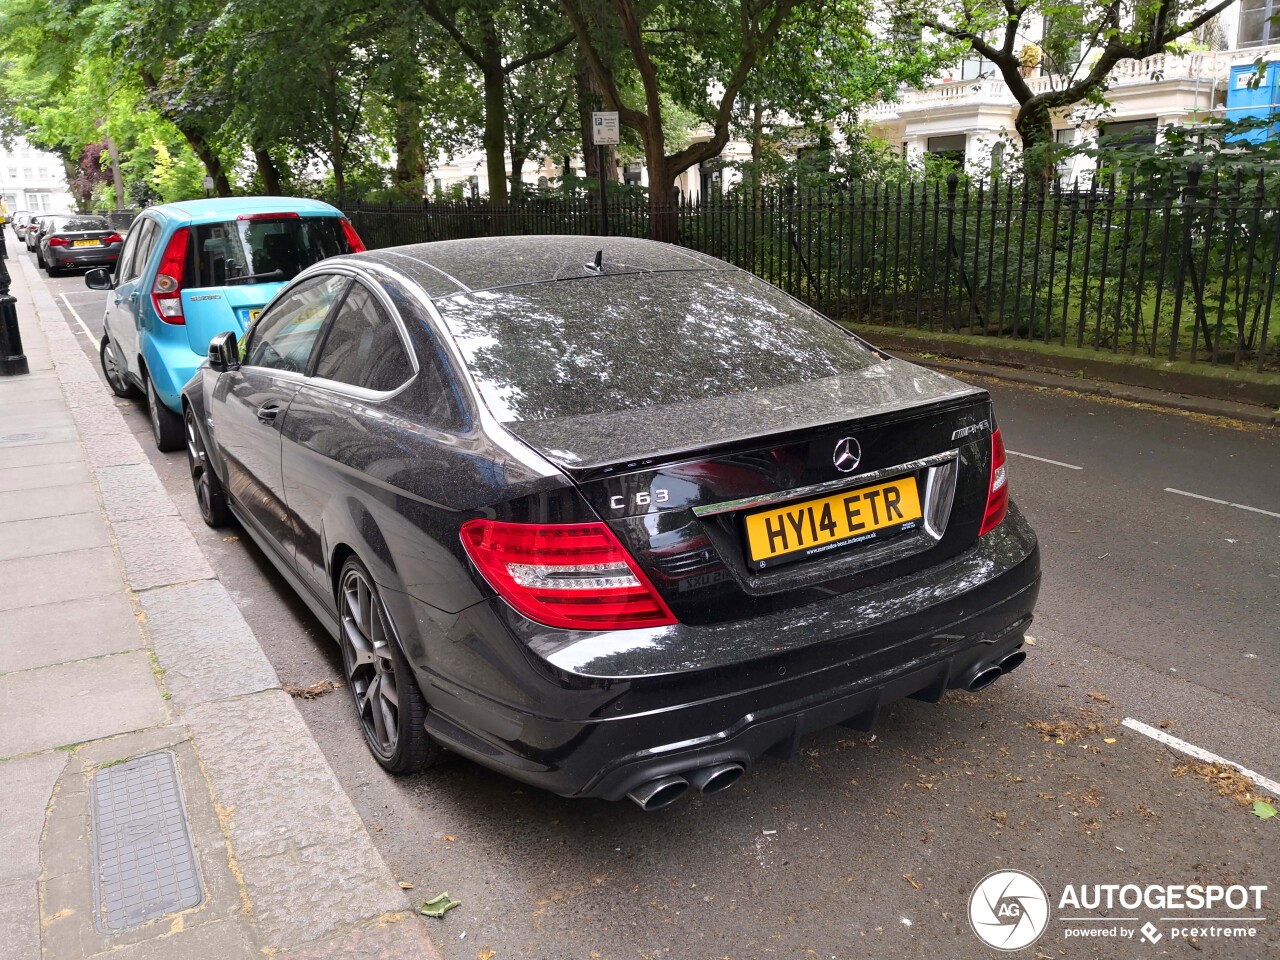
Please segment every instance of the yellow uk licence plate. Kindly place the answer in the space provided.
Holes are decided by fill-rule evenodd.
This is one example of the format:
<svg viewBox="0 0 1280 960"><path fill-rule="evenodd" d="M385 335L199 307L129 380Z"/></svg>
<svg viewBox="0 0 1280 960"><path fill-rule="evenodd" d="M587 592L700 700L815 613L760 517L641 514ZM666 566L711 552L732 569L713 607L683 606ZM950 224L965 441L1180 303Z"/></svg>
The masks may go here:
<svg viewBox="0 0 1280 960"><path fill-rule="evenodd" d="M78 240L73 242L73 246L78 247L100 246L101 245L99 240L94 239L92 240Z"/></svg>
<svg viewBox="0 0 1280 960"><path fill-rule="evenodd" d="M761 569L778 563L810 557L848 546L869 543L895 533L917 528L922 516L915 477L907 476L875 485L842 492L828 497L795 503L750 514L745 517L749 558L754 568Z"/></svg>

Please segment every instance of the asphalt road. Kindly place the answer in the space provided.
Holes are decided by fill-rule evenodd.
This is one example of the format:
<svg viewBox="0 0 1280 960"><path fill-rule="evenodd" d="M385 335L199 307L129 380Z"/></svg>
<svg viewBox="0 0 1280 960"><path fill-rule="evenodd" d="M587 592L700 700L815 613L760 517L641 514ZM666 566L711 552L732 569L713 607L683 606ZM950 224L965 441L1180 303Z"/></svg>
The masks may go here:
<svg viewBox="0 0 1280 960"><path fill-rule="evenodd" d="M1176 753L1120 722L1129 717L1280 780L1280 431L992 382L990 388L1011 457L1011 490L1041 536L1045 578L1027 664L980 695L951 695L941 704L899 703L872 735L836 729L811 736L791 761L764 759L731 792L647 816L628 803L567 800L531 790L458 758L417 778L391 779L367 756L344 691L297 704L394 872L426 898L446 890L464 904L430 929L447 960L510 958L992 957L969 928L968 901L975 884L990 871L1012 867L1033 874L1056 898L1066 884L1266 884L1262 909L1245 912L1255 937L1173 936L1187 910L1054 910L1046 935L1024 957L1262 957L1280 949L1280 821L1262 822L1221 792L1236 781L1206 782ZM245 535L205 529L193 504L183 456L155 452L142 407L118 401L211 562L252 625L283 681L301 686L341 675L336 649ZM70 324L95 356L104 298L73 277L50 281ZM1156 943L1111 939L1106 931L1151 920L1162 938Z"/></svg>

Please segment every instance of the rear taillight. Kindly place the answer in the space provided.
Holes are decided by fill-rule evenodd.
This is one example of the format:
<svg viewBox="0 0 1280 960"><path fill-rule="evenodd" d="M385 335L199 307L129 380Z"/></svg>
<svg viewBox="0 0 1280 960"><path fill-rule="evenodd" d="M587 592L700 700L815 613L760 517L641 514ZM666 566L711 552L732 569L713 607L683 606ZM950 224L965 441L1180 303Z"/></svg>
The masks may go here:
<svg viewBox="0 0 1280 960"><path fill-rule="evenodd" d="M560 524L522 524L475 519L464 524L461 531L462 545L481 574L506 602L526 617L549 626L593 630L662 626L677 623L673 614L612 532L604 523Z"/></svg>
<svg viewBox="0 0 1280 960"><path fill-rule="evenodd" d="M123 242L123 238L117 233L113 233L101 239L102 244L114 244Z"/></svg>
<svg viewBox="0 0 1280 960"><path fill-rule="evenodd" d="M189 232L187 228L181 228L172 235L163 254L153 286L152 298L157 314L163 322L176 325L185 324L181 299L181 291Z"/></svg>
<svg viewBox="0 0 1280 960"><path fill-rule="evenodd" d="M353 226L347 219L343 218L341 222L342 229L349 248L349 253L355 253L364 252L366 248Z"/></svg>
<svg viewBox="0 0 1280 960"><path fill-rule="evenodd" d="M1008 489L1005 448L999 427L991 436L991 467L987 500L982 524L978 536L983 536L995 528L1006 516L1008 509Z"/></svg>
<svg viewBox="0 0 1280 960"><path fill-rule="evenodd" d="M55 247L70 246L70 241L65 238L56 236L51 236L48 240L49 246Z"/></svg>
<svg viewBox="0 0 1280 960"><path fill-rule="evenodd" d="M300 219L300 215L294 211L287 211L285 212L269 212L246 214L239 215L237 219L241 221L276 221L283 220Z"/></svg>

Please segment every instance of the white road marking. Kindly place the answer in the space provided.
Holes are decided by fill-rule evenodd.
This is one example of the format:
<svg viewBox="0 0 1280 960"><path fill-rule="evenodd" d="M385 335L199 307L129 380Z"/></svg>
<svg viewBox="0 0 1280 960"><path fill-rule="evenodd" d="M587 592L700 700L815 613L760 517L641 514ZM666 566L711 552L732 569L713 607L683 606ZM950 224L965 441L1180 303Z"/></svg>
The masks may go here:
<svg viewBox="0 0 1280 960"><path fill-rule="evenodd" d="M1083 467L1067 463L1016 451L1010 450L1006 450L1007 454L1041 462L1074 470L1082 470Z"/></svg>
<svg viewBox="0 0 1280 960"><path fill-rule="evenodd" d="M58 294L69 310L80 327L89 338L91 342L96 342L96 338L92 332L69 301L65 293Z"/></svg>
<svg viewBox="0 0 1280 960"><path fill-rule="evenodd" d="M1189 492L1173 488L1163 488L1167 492L1213 503L1232 507L1273 517L1280 519L1280 513L1229 501Z"/></svg>
<svg viewBox="0 0 1280 960"><path fill-rule="evenodd" d="M1234 768L1243 776L1274 795L1280 797L1280 783L1234 762L1210 752L1132 718L1126 717L1122 722L1123 726L1145 735L1175 750L1205 762Z"/></svg>

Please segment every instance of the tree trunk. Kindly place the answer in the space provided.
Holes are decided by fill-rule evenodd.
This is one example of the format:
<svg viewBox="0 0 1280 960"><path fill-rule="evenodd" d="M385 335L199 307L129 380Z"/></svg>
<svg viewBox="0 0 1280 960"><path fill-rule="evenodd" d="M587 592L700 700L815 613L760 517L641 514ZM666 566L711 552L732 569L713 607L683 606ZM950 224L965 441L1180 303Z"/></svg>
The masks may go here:
<svg viewBox="0 0 1280 960"><path fill-rule="evenodd" d="M201 132L186 126L179 126L178 128L214 182L214 192L219 197L231 197L233 193L229 180L221 162Z"/></svg>
<svg viewBox="0 0 1280 960"><path fill-rule="evenodd" d="M1050 107L1033 99L1022 106L1015 123L1015 127L1021 138L1023 171L1027 182L1045 188L1052 182L1055 172L1054 146L1055 142Z"/></svg>
<svg viewBox="0 0 1280 960"><path fill-rule="evenodd" d="M679 238L677 210L674 197L675 175L671 170L664 154L661 140L648 137L649 144L657 143L657 149L649 152L646 159L649 172L649 200L650 234L652 240L670 243L678 243Z"/></svg>
<svg viewBox="0 0 1280 960"><path fill-rule="evenodd" d="M395 184L398 191L417 202L423 198L426 172L425 152L421 124L421 107L417 102L402 101L396 104L396 161Z"/></svg>
<svg viewBox="0 0 1280 960"><path fill-rule="evenodd" d="M755 102L752 106L752 125L751 160L753 165L757 170L762 157L764 145L763 120L763 108L760 102Z"/></svg>
<svg viewBox="0 0 1280 960"><path fill-rule="evenodd" d="M282 177L281 172L271 156L269 151L265 144L255 139L252 148L262 181L265 194L271 196L279 196L283 195Z"/></svg>
<svg viewBox="0 0 1280 960"><path fill-rule="evenodd" d="M125 205L125 188L119 160L119 153L118 148L113 139L108 136L104 138L110 159L115 201L115 210L122 210Z"/></svg>
<svg viewBox="0 0 1280 960"><path fill-rule="evenodd" d="M523 169L527 156L527 151L513 146L510 155L511 159L510 176L510 195L512 199L521 199L524 194Z"/></svg>

